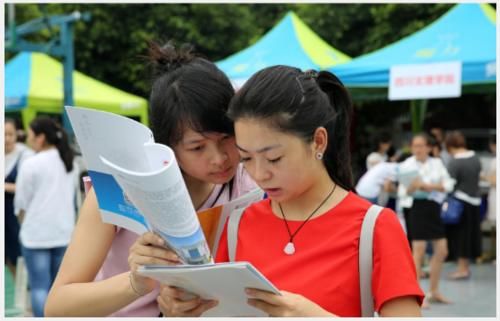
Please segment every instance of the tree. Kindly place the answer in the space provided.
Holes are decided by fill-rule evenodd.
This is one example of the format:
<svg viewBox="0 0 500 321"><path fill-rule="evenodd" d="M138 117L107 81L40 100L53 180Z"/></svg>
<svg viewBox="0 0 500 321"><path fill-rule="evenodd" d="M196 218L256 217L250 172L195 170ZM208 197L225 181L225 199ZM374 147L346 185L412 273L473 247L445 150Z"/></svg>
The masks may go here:
<svg viewBox="0 0 500 321"><path fill-rule="evenodd" d="M91 22L77 22L75 29L75 60L77 69L111 85L147 98L150 83L146 57L148 40L164 40L173 39L180 43L185 42L196 44L196 49L214 62L241 50L254 43L269 30L290 10L294 11L316 32L326 41L347 54L355 56L377 49L417 30L435 19L449 8L450 4L290 4L283 3L223 4L184 3L180 4L157 3L90 4L73 3L27 4L15 4L17 25L45 15L67 14L73 11L90 12L92 16ZM34 40L47 41L50 36L48 31L30 37Z"/></svg>

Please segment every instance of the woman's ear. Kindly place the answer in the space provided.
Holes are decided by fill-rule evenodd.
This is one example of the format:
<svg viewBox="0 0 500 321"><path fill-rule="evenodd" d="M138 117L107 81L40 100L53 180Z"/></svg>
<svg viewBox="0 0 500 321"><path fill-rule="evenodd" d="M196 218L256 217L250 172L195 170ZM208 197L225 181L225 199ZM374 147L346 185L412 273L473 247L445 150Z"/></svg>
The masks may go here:
<svg viewBox="0 0 500 321"><path fill-rule="evenodd" d="M324 154L327 148L328 142L328 134L327 130L323 127L318 127L315 131L313 138L313 151L315 154L319 153Z"/></svg>

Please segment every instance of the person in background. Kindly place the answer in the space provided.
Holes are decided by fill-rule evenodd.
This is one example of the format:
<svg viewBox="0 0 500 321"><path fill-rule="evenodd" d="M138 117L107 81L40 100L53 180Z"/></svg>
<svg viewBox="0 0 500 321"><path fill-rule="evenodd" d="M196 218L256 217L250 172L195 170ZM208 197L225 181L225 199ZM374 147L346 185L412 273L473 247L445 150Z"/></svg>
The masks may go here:
<svg viewBox="0 0 500 321"><path fill-rule="evenodd" d="M429 156L432 157L437 158L441 158L442 146L434 136L429 136L431 149Z"/></svg>
<svg viewBox="0 0 500 321"><path fill-rule="evenodd" d="M256 185L240 164L235 144L233 123L225 114L234 90L227 76L213 63L198 56L189 44L178 49L170 42L162 46L150 42L149 56L153 69L153 81L149 101L152 129L155 141L169 146L173 149L195 209L202 210L226 203L254 189ZM179 264L180 260L174 252L166 249L163 239L150 231L140 236L128 230L102 222L95 193L92 188L84 201L74 235L47 302L46 311L47 316L96 316L157 317L160 313L157 301L159 290L158 282L135 273L140 264Z"/></svg>
<svg viewBox="0 0 500 321"><path fill-rule="evenodd" d="M239 225L235 261L249 261L280 289L282 296L248 288L249 304L272 316L283 317L300 316L360 316L360 302L358 256L359 233L365 213L372 204L354 193L350 160L349 137L352 106L348 92L338 78L330 72L303 71L289 66L272 66L255 73L236 94L231 102L228 114L235 122L236 143L244 166L260 187L265 190L269 198L251 205L245 209ZM381 316L420 316L420 303L424 295L418 285L414 266L402 227L393 211L384 208L377 220L374 235L372 288L376 309ZM198 316L215 304L212 300L206 301L199 297L192 300L182 300L183 291L165 286L159 299L160 307L168 316ZM221 239L215 262L228 262L227 229Z"/></svg>
<svg viewBox="0 0 500 321"><path fill-rule="evenodd" d="M441 160L429 156L431 149L429 135L422 133L414 136L411 143L412 156L400 164L400 172L407 172L414 171L417 175L408 186L400 184L398 194L411 200L411 208L409 214L409 225L412 242L412 251L417 273L420 277L426 249L427 241L432 241L433 254L430 260L430 289L426 295L425 308L430 302L451 303L439 292L439 283L442 265L448 254L447 243L444 226L440 218L441 205L446 197L446 193L451 192L453 188L453 182Z"/></svg>
<svg viewBox="0 0 500 321"><path fill-rule="evenodd" d="M430 136L434 138L436 140L436 144L440 146L440 151L439 156L444 164L446 167L451 159L451 156L448 152L445 145L445 131L442 127L436 126L432 126L429 130L429 132Z"/></svg>
<svg viewBox="0 0 500 321"><path fill-rule="evenodd" d="M26 263L28 274L33 312L35 317L42 317L45 303L49 290L56 275L66 248L69 243L74 226L75 218L75 189L76 171L73 162L74 155L68 143L67 135L58 123L46 116L41 116L34 119L30 124L27 141L36 154L23 162L19 169L16 185L16 192L14 200L15 212L21 223L20 236L22 253Z"/></svg>
<svg viewBox="0 0 500 321"><path fill-rule="evenodd" d="M366 167L367 171L380 162L388 160L387 152L391 146L391 135L387 132L382 132L377 135L375 143L375 150L368 155L366 159Z"/></svg>
<svg viewBox="0 0 500 321"><path fill-rule="evenodd" d="M465 279L470 277L469 260L477 258L481 255L480 207L481 201L479 187L479 181L481 168L481 164L479 159L475 152L467 149L466 145L466 141L463 135L460 131L451 131L446 136L445 142L447 150L452 157L448 165L448 171L451 177L457 181L453 192L453 196L462 202L464 207L459 223L446 226L446 231L448 242L450 255L449 259L458 259L456 271L449 274L449 279L456 280Z"/></svg>
<svg viewBox="0 0 500 321"><path fill-rule="evenodd" d="M387 197L384 202L383 203L380 196L383 192L386 196L390 192L387 181L393 181L396 179L397 163L382 161L371 168L360 178L355 188L359 196L364 198L374 204L378 204L382 206L386 205Z"/></svg>
<svg viewBox="0 0 500 321"><path fill-rule="evenodd" d="M489 167L483 178L485 180L489 183L488 202L487 214L485 222L485 228L490 231L491 239L491 244L490 253L488 256L489 258L493 258L493 263L497 262L496 261L496 219L497 215L496 208L496 163L497 159L496 154L496 136L491 136L489 143L490 152L492 153L493 157L490 162Z"/></svg>
<svg viewBox="0 0 500 321"><path fill-rule="evenodd" d="M491 136L489 144L490 152L492 153L493 157L490 162L490 166L489 166L487 174L485 178L490 183L490 187L488 195L488 210L487 219L495 223L497 215L496 208L496 164L497 160L496 149L496 136Z"/></svg>
<svg viewBox="0 0 500 321"><path fill-rule="evenodd" d="M17 142L17 133L15 120L10 118L5 118L4 125L5 134L4 139L5 164L4 195L4 215L5 233L4 237L5 253L5 263L14 277L16 274L16 267L17 259L20 255L19 234L19 223L14 213L14 196L16 188L16 180L20 166L24 160L33 155L33 151L24 144Z"/></svg>

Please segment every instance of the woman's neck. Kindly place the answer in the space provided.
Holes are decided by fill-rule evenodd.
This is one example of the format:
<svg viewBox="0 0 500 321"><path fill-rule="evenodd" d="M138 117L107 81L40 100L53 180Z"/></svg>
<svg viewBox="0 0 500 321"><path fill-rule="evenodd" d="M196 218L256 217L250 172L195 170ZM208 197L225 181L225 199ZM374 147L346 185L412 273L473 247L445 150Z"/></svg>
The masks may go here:
<svg viewBox="0 0 500 321"><path fill-rule="evenodd" d="M323 214L338 204L348 193L347 191L333 182L326 171L323 176L321 174L313 185L296 198L281 203L281 207L285 215L287 220L305 220L316 209L317 209L312 218L319 216ZM278 217L282 218L282 214L278 202L273 201L272 204L273 211Z"/></svg>
<svg viewBox="0 0 500 321"><path fill-rule="evenodd" d="M44 144L44 145L40 147L41 148L37 150L37 152L41 152L56 148L55 145L49 144Z"/></svg>
<svg viewBox="0 0 500 321"><path fill-rule="evenodd" d="M184 180L194 206L197 211L200 207L204 204L211 194L215 186L215 184L207 182L201 181L192 177L187 175L182 175L184 176Z"/></svg>
<svg viewBox="0 0 500 321"><path fill-rule="evenodd" d="M453 154L455 155L468 152L469 151L465 148L461 147L460 148L456 148Z"/></svg>
<svg viewBox="0 0 500 321"><path fill-rule="evenodd" d="M4 151L5 151L5 155L7 155L11 153L15 150L15 144L14 144L10 146L7 146L6 144Z"/></svg>

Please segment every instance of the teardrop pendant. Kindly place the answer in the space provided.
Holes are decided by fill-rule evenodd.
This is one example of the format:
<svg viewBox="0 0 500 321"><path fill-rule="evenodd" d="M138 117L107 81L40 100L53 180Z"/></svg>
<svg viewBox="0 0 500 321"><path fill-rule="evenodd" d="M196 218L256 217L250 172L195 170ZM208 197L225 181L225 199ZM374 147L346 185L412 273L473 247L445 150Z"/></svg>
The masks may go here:
<svg viewBox="0 0 500 321"><path fill-rule="evenodd" d="M284 248L284 253L288 255L293 255L295 252L295 248L293 243L292 242L288 242Z"/></svg>

